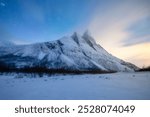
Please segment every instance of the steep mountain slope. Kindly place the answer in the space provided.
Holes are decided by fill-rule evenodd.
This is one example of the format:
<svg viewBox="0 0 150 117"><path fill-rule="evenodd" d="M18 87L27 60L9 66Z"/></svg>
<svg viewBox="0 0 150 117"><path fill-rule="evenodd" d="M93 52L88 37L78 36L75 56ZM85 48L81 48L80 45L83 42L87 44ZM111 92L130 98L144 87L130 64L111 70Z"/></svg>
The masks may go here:
<svg viewBox="0 0 150 117"><path fill-rule="evenodd" d="M85 32L82 37L79 34L75 33L70 37L64 37L58 40L50 42L40 43L35 44L18 46L8 47L1 47L0 50L0 62L3 63L7 64L9 66L17 68L32 67L36 66L45 67L49 69L62 69L76 71L74 70L83 71L91 71L95 70L110 71L133 71L138 68L134 65L130 63L128 63L115 57L110 54L98 44L96 44L95 40L87 33L89 32Z"/></svg>

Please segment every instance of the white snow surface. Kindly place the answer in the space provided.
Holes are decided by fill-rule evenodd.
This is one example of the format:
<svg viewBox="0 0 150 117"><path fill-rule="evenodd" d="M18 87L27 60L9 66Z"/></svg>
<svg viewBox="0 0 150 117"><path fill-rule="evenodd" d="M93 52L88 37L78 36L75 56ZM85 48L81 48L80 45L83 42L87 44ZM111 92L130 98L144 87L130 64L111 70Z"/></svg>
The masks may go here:
<svg viewBox="0 0 150 117"><path fill-rule="evenodd" d="M107 74L93 74L71 75L53 75L51 76L45 75L42 77L38 77L36 74L34 78L33 76L35 75L27 74L1 74L0 77L0 98L1 100L5 100L9 99L14 100L20 99L25 100L84 100L99 100L103 99L108 100L117 100L115 99L123 100L121 99L130 100L141 100L150 99L150 72L140 72L136 73L132 72L133 73L117 72L119 73Z"/></svg>

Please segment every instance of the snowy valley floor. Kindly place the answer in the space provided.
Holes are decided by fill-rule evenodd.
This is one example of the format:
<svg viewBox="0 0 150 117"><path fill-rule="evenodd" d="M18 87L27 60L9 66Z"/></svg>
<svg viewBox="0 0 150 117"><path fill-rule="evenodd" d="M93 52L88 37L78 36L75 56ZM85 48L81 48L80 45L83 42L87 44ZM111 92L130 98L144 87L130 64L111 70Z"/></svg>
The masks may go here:
<svg viewBox="0 0 150 117"><path fill-rule="evenodd" d="M31 99L35 99L52 100L50 99L59 100L79 100L77 99L83 100L81 99L87 100L112 99L145 99L150 99L150 72L139 72L137 73L124 73L102 74L94 74L72 75L57 75L49 76L45 75L42 77L38 77L34 78L30 75L16 74L10 74L0 75L0 98L1 100L5 99L5 100L9 99L13 100L20 99L26 100Z"/></svg>

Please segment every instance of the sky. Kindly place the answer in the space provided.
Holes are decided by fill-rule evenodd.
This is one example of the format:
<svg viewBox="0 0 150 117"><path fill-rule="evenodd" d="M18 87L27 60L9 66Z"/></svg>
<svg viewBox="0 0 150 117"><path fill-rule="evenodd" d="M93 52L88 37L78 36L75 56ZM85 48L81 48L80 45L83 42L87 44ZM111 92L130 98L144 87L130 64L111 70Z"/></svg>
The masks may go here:
<svg viewBox="0 0 150 117"><path fill-rule="evenodd" d="M105 48L109 52L115 56L132 63L140 67L146 66L150 65L150 4L150 0L0 0L0 42L12 42L16 44L28 44L32 43L50 41L55 40L67 35L71 35L75 31L81 34L86 30L90 31L92 36L95 38L96 42Z"/></svg>

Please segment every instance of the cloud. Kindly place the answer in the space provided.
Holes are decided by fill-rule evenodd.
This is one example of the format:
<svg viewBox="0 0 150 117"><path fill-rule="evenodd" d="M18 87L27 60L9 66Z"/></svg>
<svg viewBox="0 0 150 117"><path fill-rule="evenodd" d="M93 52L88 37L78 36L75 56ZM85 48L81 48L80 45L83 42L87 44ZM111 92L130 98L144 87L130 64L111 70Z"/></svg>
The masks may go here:
<svg viewBox="0 0 150 117"><path fill-rule="evenodd" d="M145 42L150 43L150 34L146 35L144 35L140 37L136 37L132 38L129 42L129 38L127 41L126 39L123 45L124 46L129 46L138 44L143 43L147 43Z"/></svg>
<svg viewBox="0 0 150 117"><path fill-rule="evenodd" d="M110 6L109 5L107 6L101 11L100 7L99 7L95 10L95 14L89 25L89 28L98 43L99 43L111 53L123 59L131 61L132 60L128 58L131 56L133 56L137 54L137 52L134 53L135 46L134 48L127 47L123 47L126 45L130 46L135 44L139 44L139 45L146 42L150 42L147 40L149 39L149 35L144 35L144 34L139 37L134 36L134 33L130 30L127 29L139 21L141 21L146 18L150 17L150 7L149 9L150 2L146 0L136 0L128 1L129 0L126 1L117 3ZM127 48L133 49L132 52L133 50L132 54L128 54L131 51ZM128 53L124 55L122 53L126 52L127 51ZM143 45L141 49L145 49ZM124 51L120 51L121 48ZM137 46L140 47L142 46ZM143 55L144 57L144 52Z"/></svg>
<svg viewBox="0 0 150 117"><path fill-rule="evenodd" d="M135 64L140 67L147 66L149 66L150 64L150 50L149 52L150 48L150 42L145 42L147 43L141 43L133 45L126 47L121 47L115 50L114 53L118 56L123 58L124 60L129 61Z"/></svg>
<svg viewBox="0 0 150 117"><path fill-rule="evenodd" d="M115 5L110 8L108 7L104 12L103 10L103 14L100 10L99 12L99 7L97 10L95 14L95 16L91 21L89 28L94 35L97 35L95 36L100 38L96 41L103 41L103 40L108 43L110 42L117 43L115 42L120 42L126 39L131 36L131 33L126 29L130 26L136 22L140 20L149 16L150 16L150 12L149 14L150 9L145 2L145 4L136 3L128 2L126 3L115 4L117 5L115 7Z"/></svg>
<svg viewBox="0 0 150 117"><path fill-rule="evenodd" d="M128 28L128 33L129 31L131 35L130 35L128 39L123 40L123 44L124 46L128 46L140 43L149 42L150 42L150 16L148 16L148 18L143 19L135 23Z"/></svg>
<svg viewBox="0 0 150 117"><path fill-rule="evenodd" d="M15 45L23 45L30 44L32 43L28 41L21 39L23 40L19 39L14 39L13 42Z"/></svg>
<svg viewBox="0 0 150 117"><path fill-rule="evenodd" d="M0 1L0 6L5 7L5 3L1 2Z"/></svg>

